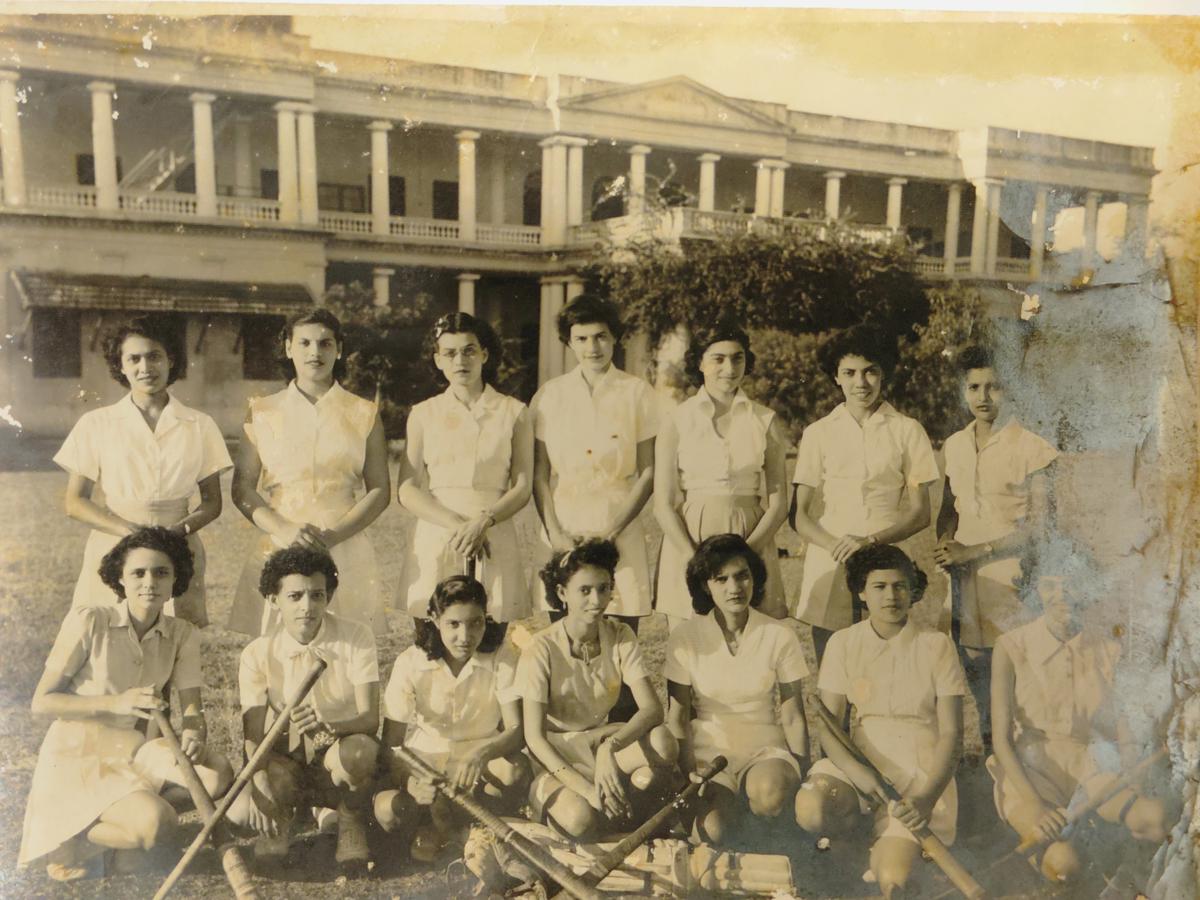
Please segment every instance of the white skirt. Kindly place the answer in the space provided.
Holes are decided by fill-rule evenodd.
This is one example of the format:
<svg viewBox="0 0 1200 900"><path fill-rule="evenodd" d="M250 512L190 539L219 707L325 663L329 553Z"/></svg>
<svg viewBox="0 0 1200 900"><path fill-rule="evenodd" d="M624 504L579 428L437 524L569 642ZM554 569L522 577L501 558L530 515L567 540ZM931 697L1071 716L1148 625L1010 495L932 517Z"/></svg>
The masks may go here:
<svg viewBox="0 0 1200 900"><path fill-rule="evenodd" d="M377 635L387 634L388 628L378 565L373 547L364 530L335 546L329 552L338 570L338 584L330 608L339 617L365 624ZM246 560L237 586L227 627L231 630L254 636L272 631L278 621L278 614L259 592L259 581L267 558L281 548L270 535L262 534ZM281 510L282 514L294 520L310 521L324 528L333 527L354 504L354 497L342 496L325 500L321 506L301 511Z"/></svg>
<svg viewBox="0 0 1200 900"><path fill-rule="evenodd" d="M652 580L646 533L639 518L635 518L618 536L615 543L619 553L619 559L615 574L613 598L606 612L609 616L644 617L652 613ZM629 483L613 484L609 489L585 493L563 489L561 482L554 495L555 511L563 527L574 534L595 535L608 527L629 490ZM541 534L543 545L536 564L539 569L550 559L550 544L543 528ZM535 588L539 609L546 610L551 608L545 599L545 588L537 577Z"/></svg>
<svg viewBox="0 0 1200 900"><path fill-rule="evenodd" d="M415 618L428 618L428 605L436 585L452 575L472 574L483 584L488 596L488 613L496 622L508 622L527 617L531 612L530 596L523 569L521 551L515 526L511 518L489 527L486 537L491 553L478 561L468 560L447 548L450 530L418 518L412 539L405 548L402 568L400 598L409 614ZM497 491L458 489L440 489L433 492L438 501L460 515L472 517L494 504L500 495Z"/></svg>
<svg viewBox="0 0 1200 900"><path fill-rule="evenodd" d="M138 791L157 792L162 785L135 765L135 755L146 739L138 730L105 724L97 719L81 720L58 719L51 724L40 749L25 813L24 829L18 864L26 865L47 855L87 829L113 804Z"/></svg>

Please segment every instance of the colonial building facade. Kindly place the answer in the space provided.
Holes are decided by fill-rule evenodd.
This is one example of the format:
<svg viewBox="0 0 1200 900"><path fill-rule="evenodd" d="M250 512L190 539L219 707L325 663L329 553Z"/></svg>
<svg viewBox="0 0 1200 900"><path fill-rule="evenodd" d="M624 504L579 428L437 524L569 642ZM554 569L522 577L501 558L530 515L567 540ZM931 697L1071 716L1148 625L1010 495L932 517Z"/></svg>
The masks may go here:
<svg viewBox="0 0 1200 900"><path fill-rule="evenodd" d="M170 311L187 341L191 367L176 391L214 416L228 436L237 434L247 397L273 388L272 338L282 316L320 302L329 286L356 281L372 286L377 304L403 304L424 293L436 308L476 311L524 343L539 381L563 371L565 360L552 328L555 314L582 287L576 272L598 241L646 229L678 241L750 229L816 228L838 217L882 238L904 231L921 245L920 269L930 278L1023 283L1095 263L1102 220L1117 221L1122 253L1144 253L1152 150L996 128L956 131L805 113L774 104L727 97L685 76L639 85L506 73L317 50L289 31L287 18L218 18L175 22L151 18L34 16L0 18L0 282L5 350L0 366L0 403L28 434L59 437L84 411L119 395L107 376L98 341L103 326L138 309ZM1073 217L1082 226L1074 246L1055 231Z"/></svg>

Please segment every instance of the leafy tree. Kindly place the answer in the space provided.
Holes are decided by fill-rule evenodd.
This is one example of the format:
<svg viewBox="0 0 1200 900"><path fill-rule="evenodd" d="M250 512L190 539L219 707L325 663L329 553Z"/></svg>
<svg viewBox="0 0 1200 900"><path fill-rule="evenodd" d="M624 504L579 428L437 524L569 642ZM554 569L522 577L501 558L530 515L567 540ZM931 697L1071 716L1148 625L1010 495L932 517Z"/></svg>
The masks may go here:
<svg viewBox="0 0 1200 900"><path fill-rule="evenodd" d="M652 347L681 326L690 331L731 315L748 329L760 364L747 382L747 391L782 414L797 438L804 425L829 411L841 397L817 365L816 348L830 333L868 320L898 335L901 363L886 393L896 406L921 420L934 438L943 438L961 425L957 385L952 363L954 352L981 333L985 320L977 293L954 286L933 289L915 271L915 249L903 240L878 239L840 223L818 223L785 231L763 221L746 233L672 243L645 237L620 246L601 247L583 273L591 289L608 296L621 305L632 327L648 334Z"/></svg>

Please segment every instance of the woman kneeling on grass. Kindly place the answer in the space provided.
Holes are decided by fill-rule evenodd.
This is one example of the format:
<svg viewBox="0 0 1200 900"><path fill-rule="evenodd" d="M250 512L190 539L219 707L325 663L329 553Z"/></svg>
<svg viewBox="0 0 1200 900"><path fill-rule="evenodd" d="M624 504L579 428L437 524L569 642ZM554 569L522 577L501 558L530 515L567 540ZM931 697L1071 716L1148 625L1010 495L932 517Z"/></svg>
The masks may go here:
<svg viewBox="0 0 1200 900"><path fill-rule="evenodd" d="M688 773L724 754L730 762L705 792L708 804L695 821L699 839L723 844L741 823L746 806L753 815L771 821L791 806L809 760L808 736L801 693L801 680L809 674L798 639L790 627L759 612L767 579L765 563L742 537L730 533L704 539L687 566L687 582L696 616L680 625L669 637L664 670L670 699L669 725L679 742L682 767Z"/></svg>
<svg viewBox="0 0 1200 900"><path fill-rule="evenodd" d="M544 770L534 778L529 802L537 819L547 821L572 838L585 839L630 825L639 799L664 794L679 751L675 740L663 725L663 710L644 667L636 637L628 625L603 617L611 600L618 552L611 541L590 538L569 551L556 553L541 571L548 601L567 615L534 637L521 656L516 679L522 695L525 739L531 753ZM607 723L623 682L630 687L638 710L627 722Z"/></svg>
<svg viewBox="0 0 1200 900"><path fill-rule="evenodd" d="M480 800L499 814L514 814L525 799L531 775L530 763L523 753L520 698L513 684L517 658L514 648L503 643L506 626L487 617L487 595L482 584L469 576L457 575L438 583L426 611L429 618L416 619L416 643L398 656L383 698L385 748L404 747L449 777L458 790L478 793ZM392 782L401 789L387 789L375 795L375 815L385 831L398 831L413 818L414 804L429 808L433 824L418 830L411 847L414 860L427 863L435 859L464 821L428 781L410 775L402 763L389 754Z"/></svg>
<svg viewBox="0 0 1200 900"><path fill-rule="evenodd" d="M119 600L118 605L74 608L63 622L33 696L34 715L55 717L40 750L26 811L20 865L44 859L51 879L68 882L92 874L104 849L137 852L151 849L175 830L176 812L160 793L169 784L185 791L179 767L164 739L147 740L145 723L155 710L165 710L168 688L176 688L184 714L180 742L212 796L220 796L233 779L229 762L206 747L206 726L201 703L200 634L191 623L162 614L163 605L187 591L194 563L185 537L160 526L140 529L120 540L101 560L99 576Z"/></svg>

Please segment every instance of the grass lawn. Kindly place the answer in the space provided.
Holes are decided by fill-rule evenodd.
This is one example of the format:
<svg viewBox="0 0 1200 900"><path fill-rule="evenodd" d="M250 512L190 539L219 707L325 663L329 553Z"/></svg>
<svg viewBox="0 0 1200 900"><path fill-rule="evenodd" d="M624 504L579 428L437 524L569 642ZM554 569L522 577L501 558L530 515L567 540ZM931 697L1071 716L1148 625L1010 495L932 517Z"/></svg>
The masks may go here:
<svg viewBox="0 0 1200 900"><path fill-rule="evenodd" d="M28 705L51 643L69 606L87 529L63 517L60 499L66 478L58 471L0 472L0 559L4 575L0 593L0 643L6 677L0 688L0 788L6 801L0 814L0 897L150 897L164 873L120 877L63 887L48 880L42 869L16 870L24 804L46 723L32 720ZM205 699L213 744L238 762L236 746L240 737L236 685L237 657L247 639L223 629L245 550L256 532L233 508L226 492L225 514L203 532L208 555L208 603L213 624L204 632ZM339 887L331 881L332 839L308 835L309 852L302 853L289 882L256 879L262 897L441 897L447 894L441 868L390 864L382 853L376 878ZM801 897L866 896L875 892L857 879L865 866L865 855L840 848L823 855L794 849L794 872ZM396 594L400 550L412 527L412 518L393 504L369 531L380 561L389 598ZM193 898L230 895L213 854L206 851L181 881L173 896ZM978 840L955 850L977 873L1014 844L1003 828L991 828ZM972 806L991 821L990 782L975 765L959 774L960 793ZM406 615L392 612L393 631L380 645L381 669L385 683L395 656L411 642L411 627ZM992 887L1013 897L1040 893L1026 868L1008 866ZM657 615L640 632L652 670L661 672L666 627ZM798 590L801 565L795 536L785 528L780 539L789 556L781 561L789 597ZM934 573L927 597L915 610L924 623L935 622L945 594L945 581ZM527 548L536 546L532 504L518 518L519 529ZM973 707L967 702L967 755L978 757L978 740ZM931 573L929 532L918 541L918 561ZM945 880L928 878L926 896L935 896L947 887ZM796 625L814 672L815 668L806 627ZM185 838L190 839L199 827L194 814L185 818ZM536 618L524 624L532 630L545 622Z"/></svg>

